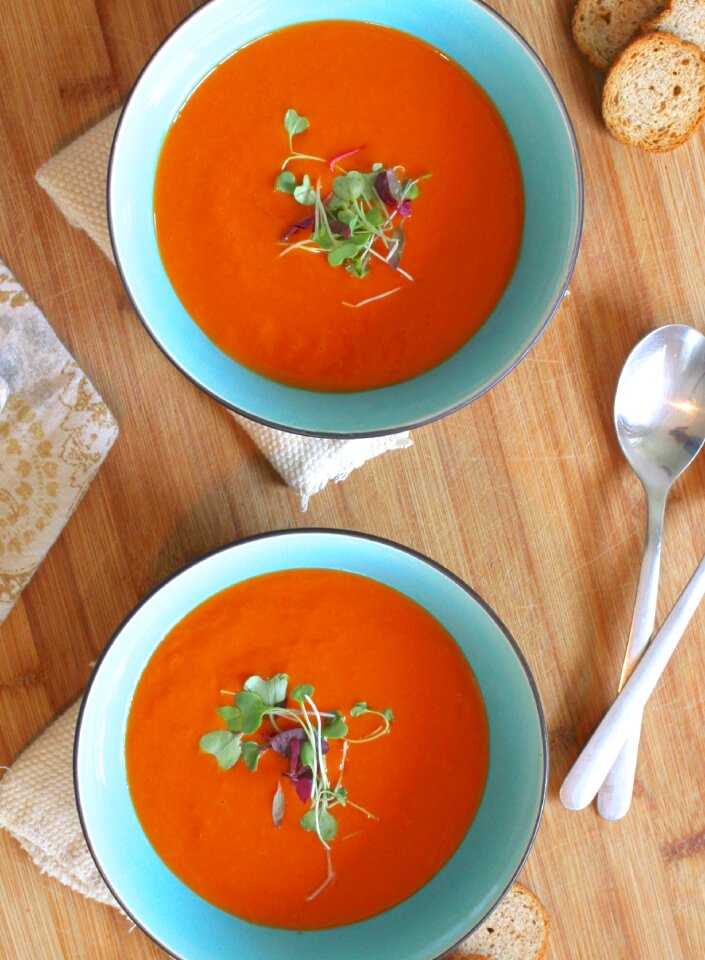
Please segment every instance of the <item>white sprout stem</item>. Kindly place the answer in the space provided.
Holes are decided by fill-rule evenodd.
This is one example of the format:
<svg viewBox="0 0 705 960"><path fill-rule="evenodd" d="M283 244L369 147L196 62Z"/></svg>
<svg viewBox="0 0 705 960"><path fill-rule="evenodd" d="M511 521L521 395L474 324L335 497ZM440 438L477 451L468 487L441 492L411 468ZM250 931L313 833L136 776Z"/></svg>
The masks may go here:
<svg viewBox="0 0 705 960"><path fill-rule="evenodd" d="M348 799L346 805L352 807L356 809L362 813L369 819L379 820L379 818L361 806L349 800Z"/></svg>
<svg viewBox="0 0 705 960"><path fill-rule="evenodd" d="M317 725L317 729L314 733L315 742L313 751L314 759L317 763L321 781L321 790L317 790L314 808L316 831L320 841L325 846L326 850L330 849L329 845L323 838L320 830L319 813L319 801L321 792L329 790L330 785L327 776L325 760L322 749L322 727L320 714L315 704L310 696L306 695L305 699L309 703L316 718ZM314 769L314 782L316 782L316 773ZM324 800L324 807L328 804Z"/></svg>
<svg viewBox="0 0 705 960"><path fill-rule="evenodd" d="M390 247L389 252L386 258L387 262L391 260L396 253L401 241L397 239L392 240L392 246Z"/></svg>
<svg viewBox="0 0 705 960"><path fill-rule="evenodd" d="M370 246L368 253L387 265L389 267L388 261ZM400 267L397 267L395 272L400 274L413 283L414 278Z"/></svg>
<svg viewBox="0 0 705 960"><path fill-rule="evenodd" d="M314 211L314 228L313 235L317 235L320 224L319 204L320 200L320 178L317 185L317 197L315 206Z"/></svg>
<svg viewBox="0 0 705 960"><path fill-rule="evenodd" d="M296 715L297 719L304 712L293 708L275 708L278 710L286 709L284 710L289 714ZM335 718L336 714L328 712L320 712L320 717L331 718Z"/></svg>
<svg viewBox="0 0 705 960"><path fill-rule="evenodd" d="M319 886L319 887L306 897L306 901L310 902L312 900L322 892L335 878L335 874L332 868L332 861L330 852L330 848L326 847L327 874L325 879Z"/></svg>
<svg viewBox="0 0 705 960"><path fill-rule="evenodd" d="M300 249L312 253L319 254L324 252L323 250L316 247L310 246L311 240L307 238L294 244L286 244L286 248L277 256L282 257L296 249Z"/></svg>
<svg viewBox="0 0 705 960"><path fill-rule="evenodd" d="M362 301L355 303L351 303L344 301L342 302L345 306L353 308L358 308L375 301L383 299L401 290L401 286L393 289L376 296L368 298Z"/></svg>
<svg viewBox="0 0 705 960"><path fill-rule="evenodd" d="M317 182L316 203L316 219L319 220L318 213L320 208L320 216L329 236L331 243L335 244L335 238L329 224L327 214L325 210L325 207L321 199L321 183L320 178Z"/></svg>
<svg viewBox="0 0 705 960"><path fill-rule="evenodd" d="M347 741L352 744L358 744L371 742L384 736L389 732L388 728L380 727L364 738L350 739Z"/></svg>
<svg viewBox="0 0 705 960"><path fill-rule="evenodd" d="M339 772L335 788L335 792L339 790L342 783L343 773L345 765L347 754L348 749L348 745L347 738L343 740L342 754L340 763L339 768Z"/></svg>
<svg viewBox="0 0 705 960"><path fill-rule="evenodd" d="M311 155L302 154L302 153L293 152L290 156L286 158L286 159L282 165L281 170L284 171L289 162L293 160L306 159L326 163L327 161L323 158Z"/></svg>
<svg viewBox="0 0 705 960"><path fill-rule="evenodd" d="M358 835L362 834L363 830L360 830L347 834L341 838L341 841L346 841L344 840L350 839Z"/></svg>
<svg viewBox="0 0 705 960"><path fill-rule="evenodd" d="M319 764L322 782L324 789L329 789L330 785L328 779L325 759L322 748L322 731L321 714L312 699L306 695L306 699L310 705L317 721L317 749L319 753Z"/></svg>
<svg viewBox="0 0 705 960"><path fill-rule="evenodd" d="M385 247L388 248L389 244L388 240L382 229L378 227L376 227L367 220L364 209L360 205L356 203L355 206L359 214L362 221L369 230L375 235L381 239Z"/></svg>

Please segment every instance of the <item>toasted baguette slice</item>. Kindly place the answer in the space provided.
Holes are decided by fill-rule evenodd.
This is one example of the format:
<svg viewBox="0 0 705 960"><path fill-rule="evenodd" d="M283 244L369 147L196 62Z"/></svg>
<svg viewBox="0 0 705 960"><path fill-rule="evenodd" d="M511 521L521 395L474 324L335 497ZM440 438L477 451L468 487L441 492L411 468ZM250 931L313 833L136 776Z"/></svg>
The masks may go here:
<svg viewBox="0 0 705 960"><path fill-rule="evenodd" d="M705 115L705 55L696 45L676 38L667 33L655 32L633 41L620 56L610 70L603 90L602 109L603 117L611 134L622 142L658 152L670 150L684 141L693 133Z"/></svg>
<svg viewBox="0 0 705 960"><path fill-rule="evenodd" d="M646 19L651 18L663 8L664 0L577 0L572 21L573 36L577 46L594 67L603 70L607 69L617 56L637 33L642 22Z"/></svg>
<svg viewBox="0 0 705 960"><path fill-rule="evenodd" d="M523 885L515 883L485 925L451 953L446 960L542 960L546 951L550 926L550 918L540 901Z"/></svg>
<svg viewBox="0 0 705 960"><path fill-rule="evenodd" d="M705 51L705 0L671 0L666 9L658 16L649 20L642 24L642 28L645 32L658 31L664 31L677 37L695 44Z"/></svg>

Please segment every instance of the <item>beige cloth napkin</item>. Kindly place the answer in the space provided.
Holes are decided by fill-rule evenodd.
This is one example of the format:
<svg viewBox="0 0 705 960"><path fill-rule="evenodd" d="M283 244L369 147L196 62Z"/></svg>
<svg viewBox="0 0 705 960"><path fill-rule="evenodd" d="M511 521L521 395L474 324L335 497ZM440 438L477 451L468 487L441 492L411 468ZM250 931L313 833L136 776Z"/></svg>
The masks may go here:
<svg viewBox="0 0 705 960"><path fill-rule="evenodd" d="M303 511L307 508L309 497L322 490L330 480L342 481L355 469L383 452L408 447L412 444L408 432L369 439L335 440L311 438L275 430L233 413L236 421L244 428L288 485L299 493ZM111 145L120 110L117 110L72 143L38 170L36 180L47 192L72 225L84 229L108 257L113 260L107 221L106 194L107 169Z"/></svg>
<svg viewBox="0 0 705 960"><path fill-rule="evenodd" d="M18 758L0 781L0 827L7 829L21 845L41 871L85 896L113 906L117 904L102 880L85 842L77 812L72 775L74 737L80 701L67 710L36 740Z"/></svg>
<svg viewBox="0 0 705 960"><path fill-rule="evenodd" d="M0 623L9 613L12 606L68 520L118 435L117 423L97 392L55 335L48 322L4 264L0 260Z"/></svg>
<svg viewBox="0 0 705 960"><path fill-rule="evenodd" d="M79 706L79 701L66 710L50 727L21 754L0 781L0 827L8 830L26 851L41 871L87 897L120 909L97 870L84 839L78 816L72 779L73 745ZM451 960L481 960L500 957L492 945L525 937L527 927L540 925L545 928L531 941L540 944L547 939L550 922L542 905L520 885L515 885L487 924L465 942L452 956ZM538 949L526 959L543 956L543 949Z"/></svg>

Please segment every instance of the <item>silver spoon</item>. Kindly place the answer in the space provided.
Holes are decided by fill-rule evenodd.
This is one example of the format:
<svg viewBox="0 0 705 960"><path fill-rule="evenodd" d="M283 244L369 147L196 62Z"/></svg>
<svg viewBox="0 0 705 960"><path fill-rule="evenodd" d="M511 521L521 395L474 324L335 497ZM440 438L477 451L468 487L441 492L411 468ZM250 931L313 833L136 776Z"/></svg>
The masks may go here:
<svg viewBox="0 0 705 960"><path fill-rule="evenodd" d="M614 416L617 435L623 453L644 486L647 498L647 522L646 537L630 633L618 689L622 689L653 633L655 617L665 503L671 486L699 452L705 439L705 336L687 325L675 324L658 328L639 342L627 358L616 391ZM631 729L598 794L598 811L603 818L614 821L625 815L631 802L641 726L641 713L636 710Z"/></svg>
<svg viewBox="0 0 705 960"><path fill-rule="evenodd" d="M560 800L567 809L580 810L589 804L612 766L627 735L638 724L647 701L705 593L705 556L661 627L636 665L622 689L583 749L561 787Z"/></svg>

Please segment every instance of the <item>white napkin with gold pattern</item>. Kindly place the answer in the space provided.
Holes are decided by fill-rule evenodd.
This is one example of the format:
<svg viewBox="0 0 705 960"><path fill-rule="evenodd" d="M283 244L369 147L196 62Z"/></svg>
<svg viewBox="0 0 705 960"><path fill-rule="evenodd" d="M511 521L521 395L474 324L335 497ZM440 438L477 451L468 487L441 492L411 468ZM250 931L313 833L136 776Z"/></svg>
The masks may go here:
<svg viewBox="0 0 705 960"><path fill-rule="evenodd" d="M367 439L337 440L311 438L276 430L256 423L234 413L235 419L251 437L287 484L299 493L303 511L307 506L310 496L322 490L330 480L341 482L355 469L383 452L412 446L409 432ZM110 150L120 110L117 110L61 151L37 171L36 178L72 225L85 230L107 256L113 260L107 220L106 199L107 170Z"/></svg>
<svg viewBox="0 0 705 960"><path fill-rule="evenodd" d="M0 623L8 614L12 606L68 520L118 435L117 423L97 392L56 336L45 318L4 264L0 261L0 450Z"/></svg>

